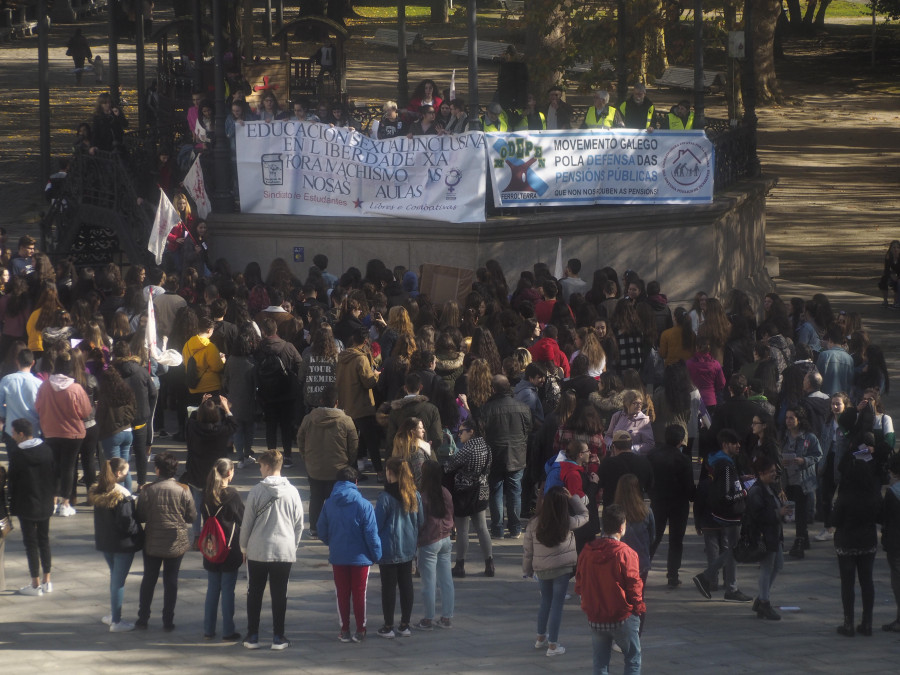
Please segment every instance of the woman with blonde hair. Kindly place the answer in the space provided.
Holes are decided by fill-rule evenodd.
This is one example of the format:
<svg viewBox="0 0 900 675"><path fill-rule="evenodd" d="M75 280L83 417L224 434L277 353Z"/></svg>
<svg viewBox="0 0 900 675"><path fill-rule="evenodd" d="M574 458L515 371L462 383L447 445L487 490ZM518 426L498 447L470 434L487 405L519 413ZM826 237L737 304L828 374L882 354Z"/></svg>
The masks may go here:
<svg viewBox="0 0 900 675"><path fill-rule="evenodd" d="M219 600L221 596L223 642L237 642L241 635L235 630L234 617L235 588L239 569L243 563L243 555L240 545L240 530L244 512L244 505L237 490L229 485L234 477L234 463L228 458L219 458L214 464L208 475L203 496L203 505L200 515L203 524L210 518L215 518L223 530L228 548L227 556L219 563L212 562L204 551L203 566L207 573L208 583L205 604L203 633L205 639L213 639L215 635ZM201 538L201 552L205 543Z"/></svg>
<svg viewBox="0 0 900 675"><path fill-rule="evenodd" d="M412 563L415 556L418 533L424 523L424 514L420 496L417 491L409 464L399 457L392 457L386 462L385 469L386 482L383 491L378 497L375 509L375 516L382 547L382 556L379 562L381 582L384 624L378 631L379 636L390 639L399 635L407 638L411 635L410 623L414 600ZM401 617L397 631L394 630L394 614L398 585L401 605Z"/></svg>
<svg viewBox="0 0 900 675"><path fill-rule="evenodd" d="M377 314L374 320L375 325L379 327L380 333L378 341L383 359L389 357L398 339L402 336L415 339L415 332L407 310L401 306L393 306L388 313L388 318L386 322Z"/></svg>
<svg viewBox="0 0 900 675"><path fill-rule="evenodd" d="M624 392L622 397L623 409L616 412L612 417L606 431L605 438L607 447L611 446L615 431L623 430L628 432L632 439L632 447L636 453L646 455L654 446L654 437L650 418L642 410L644 402L644 397L641 392L630 388Z"/></svg>
<svg viewBox="0 0 900 675"><path fill-rule="evenodd" d="M582 327L577 330L576 335L575 345L577 349L572 355L570 359L570 364L579 354L583 354L588 360L588 375L596 379L606 370L606 355L595 330L589 327Z"/></svg>
<svg viewBox="0 0 900 675"><path fill-rule="evenodd" d="M474 358L465 374L466 390L458 396L472 415L476 415L481 406L485 404L492 394L491 380L493 375L487 362L480 358Z"/></svg>
<svg viewBox="0 0 900 675"><path fill-rule="evenodd" d="M407 462L414 478L414 482L417 487L421 484L422 467L425 461L432 456L430 444L425 440L425 430L422 420L417 417L408 417L401 422L393 442L392 456Z"/></svg>

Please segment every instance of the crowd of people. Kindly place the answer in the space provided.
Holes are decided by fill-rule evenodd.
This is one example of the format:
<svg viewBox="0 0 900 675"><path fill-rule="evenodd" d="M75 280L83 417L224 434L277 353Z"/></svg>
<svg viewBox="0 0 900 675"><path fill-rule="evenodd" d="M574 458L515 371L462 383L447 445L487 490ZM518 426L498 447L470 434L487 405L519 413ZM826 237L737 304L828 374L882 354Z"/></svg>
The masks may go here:
<svg viewBox="0 0 900 675"><path fill-rule="evenodd" d="M249 579L245 647L259 648L260 612L266 583L272 596L273 649L286 649L286 588L303 529L329 546L343 642L366 639L365 595L370 567L379 564L384 622L377 635L389 639L453 625L455 579L466 578L470 523L475 530L486 577L495 575L492 539L522 540L524 574L538 578L541 595L535 645L553 657L566 652L560 641L561 606L572 575L594 635L595 668L602 673L615 641L632 670L639 669L644 583L667 528L667 585L678 588L690 505L709 560L692 581L707 599L721 587L727 600L750 603L761 619L778 620L769 595L783 563L783 529L793 528L786 554L799 560L813 544L833 540L842 579L843 635L872 634L876 522L881 522L895 592L900 606L900 461L894 453L894 428L880 401L891 385L882 349L870 342L858 314L835 310L825 295L787 301L770 292L757 312L747 294L736 288L720 299L698 292L691 306L672 309L660 283L606 267L583 279L581 261L571 258L559 279L542 263L521 272L511 288L498 262L486 261L465 298L437 303L418 290L418 273L374 259L334 276L324 255L318 255L302 281L283 258L272 261L265 277L255 261L239 272L190 241L190 207L185 197L174 203L185 220L173 230L163 267L75 268L65 260L53 265L26 235L3 261L9 275L0 298L0 402L9 461L5 492L23 533L31 581L20 593L37 596L51 592L50 516L72 517L81 482L94 509L96 544L107 560L111 577L110 631L147 628L159 571L164 579L163 628L173 631L179 567L189 549L200 547L209 579L203 633L212 640L221 609L223 639L239 641L233 608L237 573L246 560ZM144 571L136 622L122 618L123 586L137 551L142 551ZM760 572L756 598L740 590L736 564L754 546ZM299 454L305 465L310 497L306 505L287 476ZM236 472L257 467L263 479L244 497L231 485ZM183 469L173 452L152 452L155 438L170 437L187 448ZM425 616L414 624L413 577L419 574ZM358 490L364 479L385 485L374 506ZM146 338L151 307L156 336L169 350L165 359ZM854 583L862 588L862 619L854 626ZM259 419L264 422L265 451L254 450ZM900 617L883 629L900 631Z"/></svg>

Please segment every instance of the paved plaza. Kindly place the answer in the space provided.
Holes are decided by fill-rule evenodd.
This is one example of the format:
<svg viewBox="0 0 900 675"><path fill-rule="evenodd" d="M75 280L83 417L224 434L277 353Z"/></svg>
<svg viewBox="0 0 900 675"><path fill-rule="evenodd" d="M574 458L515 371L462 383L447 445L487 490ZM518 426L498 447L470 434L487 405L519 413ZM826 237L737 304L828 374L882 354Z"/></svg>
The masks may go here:
<svg viewBox="0 0 900 675"><path fill-rule="evenodd" d="M590 672L591 634L574 595L566 604L560 638L567 654L551 658L532 648L539 597L535 582L521 578L521 541L495 540L496 578L482 577L479 548L473 536L465 579L456 579L456 609L452 628L387 641L374 635L381 623L380 580L373 566L368 593L369 638L362 644L340 644L327 547L304 536L289 584L287 636L293 643L286 652L250 651L240 646L201 638L206 579L199 552L187 553L182 566L174 633L161 631L162 583L158 587L148 631L110 635L99 618L108 612L108 570L100 554L94 550L92 512L79 495L78 516L51 519L54 593L38 598L19 596L12 590L0 594L0 661L3 673L146 673L190 668L193 672L231 672L386 673L458 672L491 673ZM772 592L773 605L784 607L780 623L758 620L747 604L703 599L690 581L705 560L701 540L689 525L680 589L668 590L665 577L666 539L660 547L645 592L648 612L643 639L644 673L893 673L900 655L900 635L881 632L880 625L896 618L884 553L876 561L875 635L848 639L834 633L841 620L839 577L832 543L815 543L803 561L789 559ZM896 316L880 308L876 297L830 292L834 308L861 311L875 343L894 353ZM27 568L18 530L8 542L6 558L7 583L13 590L27 582ZM139 554L127 582L123 618L134 621L142 568ZM756 595L756 567L739 566L738 580L746 594ZM782 297L809 296L821 289L780 281L778 290ZM239 630L245 629L245 578L238 581L236 621ZM238 470L237 486L244 494L259 478L256 468ZM308 494L301 464L285 471L306 500ZM263 608L260 640L265 646L272 637L268 597ZM362 484L363 493L374 502L380 489L372 480ZM423 616L418 579L413 622ZM622 656L614 653L611 672L622 672Z"/></svg>

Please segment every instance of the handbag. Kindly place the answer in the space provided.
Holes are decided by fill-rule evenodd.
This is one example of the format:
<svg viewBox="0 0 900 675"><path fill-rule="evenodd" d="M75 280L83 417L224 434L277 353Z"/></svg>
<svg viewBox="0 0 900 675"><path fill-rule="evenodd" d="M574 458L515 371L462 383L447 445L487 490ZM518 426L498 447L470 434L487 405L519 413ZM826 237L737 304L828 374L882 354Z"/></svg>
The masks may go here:
<svg viewBox="0 0 900 675"><path fill-rule="evenodd" d="M477 504L480 491L480 483L476 482L471 486L463 488L454 488L452 494L452 498L455 517L466 517L474 515Z"/></svg>
<svg viewBox="0 0 900 675"><path fill-rule="evenodd" d="M733 555L736 562L744 564L751 564L758 563L766 556L767 552L766 547L761 534L753 524L749 516L745 514L742 520L741 530L739 539L733 551Z"/></svg>
<svg viewBox="0 0 900 675"><path fill-rule="evenodd" d="M7 537L11 533L14 528L13 527L11 518L5 517L0 520L0 539Z"/></svg>

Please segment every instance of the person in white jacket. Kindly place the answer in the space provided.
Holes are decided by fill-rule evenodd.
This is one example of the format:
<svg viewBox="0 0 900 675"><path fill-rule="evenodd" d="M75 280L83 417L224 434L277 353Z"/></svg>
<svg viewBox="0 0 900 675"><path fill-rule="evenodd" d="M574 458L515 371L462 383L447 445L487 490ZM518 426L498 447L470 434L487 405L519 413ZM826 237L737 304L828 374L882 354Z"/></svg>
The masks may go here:
<svg viewBox="0 0 900 675"><path fill-rule="evenodd" d="M273 621L273 639L271 650L284 650L291 644L285 637L285 619L287 600L287 585L292 565L295 561L304 525L304 510L298 490L281 473L283 457L278 450L270 450L258 457L259 467L263 480L252 488L247 498L241 530L240 543L248 569L248 598L247 603L248 629L243 645L249 649L259 649L259 626L263 595L267 581L270 587Z"/></svg>
<svg viewBox="0 0 900 675"><path fill-rule="evenodd" d="M576 546L573 531L588 522L588 511L579 496L573 496L564 486L556 486L547 491L535 517L529 523L524 536L523 573L526 577L536 576L540 586L541 602L538 613L535 649L546 649L546 656L555 656L564 654L566 650L558 641L558 637L566 591L577 562Z"/></svg>

